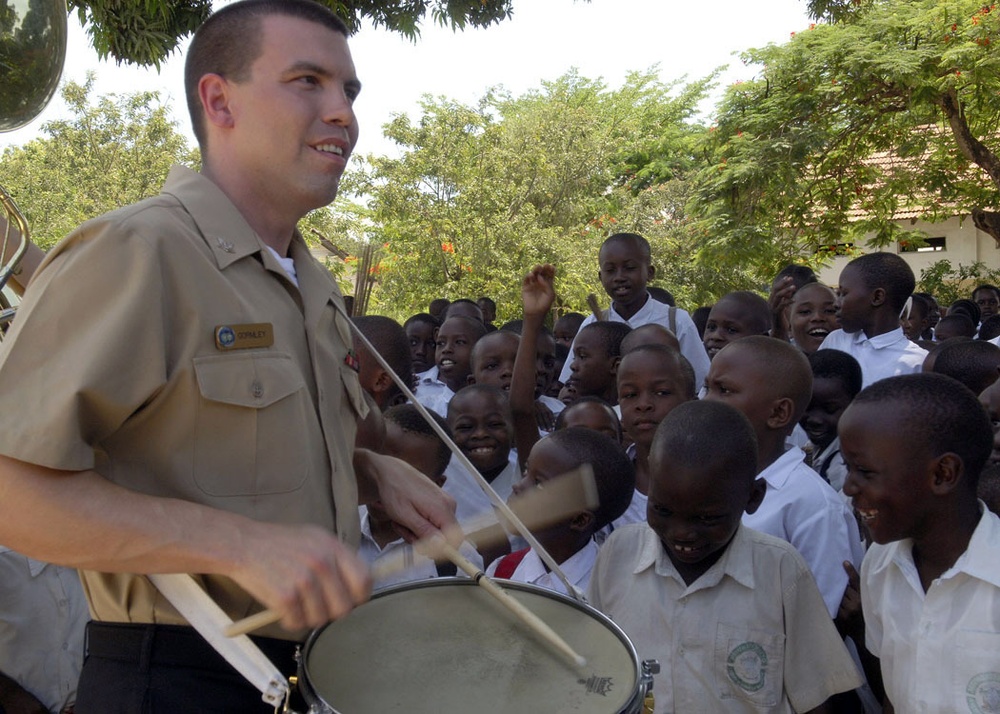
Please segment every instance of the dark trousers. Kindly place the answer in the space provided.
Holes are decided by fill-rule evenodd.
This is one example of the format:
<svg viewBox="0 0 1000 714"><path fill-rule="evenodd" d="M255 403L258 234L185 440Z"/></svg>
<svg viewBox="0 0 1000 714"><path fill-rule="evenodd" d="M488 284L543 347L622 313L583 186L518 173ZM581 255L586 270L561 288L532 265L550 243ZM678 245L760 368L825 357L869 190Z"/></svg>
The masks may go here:
<svg viewBox="0 0 1000 714"><path fill-rule="evenodd" d="M86 654L77 693L75 714L273 714L274 708L263 702L260 692L245 679L192 628L180 626L117 624L91 622L87 627ZM254 641L267 657L287 677L295 672L295 642L255 637Z"/></svg>

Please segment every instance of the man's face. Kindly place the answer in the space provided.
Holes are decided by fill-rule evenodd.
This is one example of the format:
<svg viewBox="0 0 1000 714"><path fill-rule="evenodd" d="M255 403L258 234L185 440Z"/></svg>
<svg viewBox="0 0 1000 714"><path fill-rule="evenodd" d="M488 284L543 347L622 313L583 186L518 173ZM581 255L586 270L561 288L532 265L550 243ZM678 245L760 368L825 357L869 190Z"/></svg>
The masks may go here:
<svg viewBox="0 0 1000 714"><path fill-rule="evenodd" d="M249 78L241 82L227 81L229 124L223 128L228 132L225 156L221 159L242 168L244 178L253 188L253 197L278 196L288 211L305 212L329 204L336 195L340 179L358 136L358 126L352 106L360 87L345 36L322 25L299 18L274 15L261 20L261 54L252 64Z"/></svg>

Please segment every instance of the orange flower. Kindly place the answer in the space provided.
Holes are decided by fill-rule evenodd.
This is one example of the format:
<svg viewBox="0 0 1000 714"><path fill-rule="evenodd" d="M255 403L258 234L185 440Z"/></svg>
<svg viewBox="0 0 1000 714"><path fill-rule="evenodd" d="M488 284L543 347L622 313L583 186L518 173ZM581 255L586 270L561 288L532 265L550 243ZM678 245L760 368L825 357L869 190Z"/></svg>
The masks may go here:
<svg viewBox="0 0 1000 714"><path fill-rule="evenodd" d="M443 252L450 253L454 254L455 250L453 244L449 242L441 243L441 248Z"/></svg>

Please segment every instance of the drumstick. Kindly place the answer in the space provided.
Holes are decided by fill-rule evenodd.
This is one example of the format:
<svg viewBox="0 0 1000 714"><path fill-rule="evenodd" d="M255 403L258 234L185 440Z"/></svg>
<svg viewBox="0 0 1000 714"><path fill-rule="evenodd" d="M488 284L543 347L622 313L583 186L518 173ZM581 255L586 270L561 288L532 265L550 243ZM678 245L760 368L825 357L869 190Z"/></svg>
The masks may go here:
<svg viewBox="0 0 1000 714"><path fill-rule="evenodd" d="M599 502L592 467L584 465L548 481L542 486L530 490L521 495L512 498L509 505L528 527L535 529L545 527L582 511L596 508ZM463 532L462 526L454 526L444 531L443 535L448 541L466 538L474 540L482 547L506 540L506 534L496 521L494 513L487 513L466 523L467 532ZM280 614L268 609L230 624L223 631L228 638L249 633L280 620ZM403 551L396 551L380 561L372 569L373 579L380 579L404 570L411 565ZM440 535L412 544L416 550L426 549L430 542L438 540Z"/></svg>
<svg viewBox="0 0 1000 714"><path fill-rule="evenodd" d="M591 310L596 320L600 321L604 321L608 318L600 307L596 293L589 293L587 297L587 303Z"/></svg>
<svg viewBox="0 0 1000 714"><path fill-rule="evenodd" d="M422 554L432 557L443 555L472 578L475 582L513 614L548 645L575 667L582 668L586 666L586 659L578 653L534 613L498 585L457 550L442 538L436 537L421 542Z"/></svg>

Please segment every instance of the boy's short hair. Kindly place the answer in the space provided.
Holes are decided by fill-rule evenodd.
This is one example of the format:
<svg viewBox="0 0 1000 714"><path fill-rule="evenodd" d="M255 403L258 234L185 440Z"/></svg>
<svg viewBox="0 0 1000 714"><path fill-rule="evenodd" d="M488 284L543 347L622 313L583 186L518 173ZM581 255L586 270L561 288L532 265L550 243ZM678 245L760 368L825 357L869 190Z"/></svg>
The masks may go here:
<svg viewBox="0 0 1000 714"><path fill-rule="evenodd" d="M408 339L404 328L391 318L377 315L351 317L353 323L391 367L392 371L407 385L412 384L412 359ZM395 395L399 390L394 382L389 395Z"/></svg>
<svg viewBox="0 0 1000 714"><path fill-rule="evenodd" d="M916 310L922 311L923 316L926 318L930 314L931 305L927 299L921 293L913 293L911 296L910 310L906 317L908 317Z"/></svg>
<svg viewBox="0 0 1000 714"><path fill-rule="evenodd" d="M428 312L433 316L443 321L444 312L445 312L451 301L446 298L435 298L429 303Z"/></svg>
<svg viewBox="0 0 1000 714"><path fill-rule="evenodd" d="M188 49L184 70L185 94L194 134L200 146L206 149L206 127L198 86L202 77L207 74L217 74L232 82L243 82L247 80L253 64L261 54L262 20L272 16L290 16L318 24L346 37L350 36L346 24L325 6L311 0L244 0L223 7L212 13L197 29Z"/></svg>
<svg viewBox="0 0 1000 714"><path fill-rule="evenodd" d="M475 334L475 339L478 340L489 332L482 320L478 320L475 318L464 315L455 315L450 317L446 317L441 323L443 327L446 322L450 320L461 320L466 326L470 327Z"/></svg>
<svg viewBox="0 0 1000 714"><path fill-rule="evenodd" d="M512 427L512 418L509 403L508 394L500 388L493 385L479 384L473 384L464 387L457 391L448 403L447 412L447 416L449 420L453 417L454 405L460 396L464 397L470 394L481 393L485 393L499 399L508 415L508 420Z"/></svg>
<svg viewBox="0 0 1000 714"><path fill-rule="evenodd" d="M724 350L732 350L749 351L756 360L770 371L774 378L770 389L775 390L778 396L792 399L795 409L790 425L797 424L801 419L811 400L812 388L812 370L806 356L798 348L782 340L762 335L752 335L729 344Z"/></svg>
<svg viewBox="0 0 1000 714"><path fill-rule="evenodd" d="M856 359L848 353L834 349L824 349L815 352L807 356L813 375L814 380L822 378L839 379L847 395L852 399L861 391L863 384L863 377L860 365Z"/></svg>
<svg viewBox="0 0 1000 714"><path fill-rule="evenodd" d="M621 344L623 339L631 332L631 328L627 323L614 321L595 321L582 328L580 332L587 330L592 332L597 335L601 343L606 350L609 356L614 357L621 355Z"/></svg>
<svg viewBox="0 0 1000 714"><path fill-rule="evenodd" d="M435 439L436 445L435 453L436 457L435 470L438 477L444 473L451 459L452 454L448 445L437 433L413 404L402 404L390 408L383 415L385 420L393 422L405 432L417 434ZM438 414L428 408L427 412L437 425L441 427L450 440L454 437L446 420Z"/></svg>
<svg viewBox="0 0 1000 714"><path fill-rule="evenodd" d="M948 307L948 311L946 317L952 315L964 314L970 318L974 325L978 325L981 318L981 311L978 305L972 300L963 298L955 301Z"/></svg>
<svg viewBox="0 0 1000 714"><path fill-rule="evenodd" d="M888 304L898 314L902 310L907 299L915 290L915 278L912 270L904 259L895 254L886 252L876 252L860 256L850 261L847 266L856 270L862 281L869 290L884 289Z"/></svg>
<svg viewBox="0 0 1000 714"><path fill-rule="evenodd" d="M498 331L505 332L510 332L520 336L523 331L523 319L514 319L506 322L498 328Z"/></svg>
<svg viewBox="0 0 1000 714"><path fill-rule="evenodd" d="M596 532L624 514L632 500L635 489L635 475L634 466L622 447L604 434L581 427L570 427L550 433L548 437L576 461L576 466L588 464L592 467L598 492L599 505L593 512L595 517L594 530Z"/></svg>
<svg viewBox="0 0 1000 714"><path fill-rule="evenodd" d="M939 321L936 330L940 330L942 326L951 328L958 333L958 337L971 339L975 336L976 330L976 325L971 317L967 314L963 312L958 312L950 313L943 317Z"/></svg>
<svg viewBox="0 0 1000 714"><path fill-rule="evenodd" d="M637 346L629 351L622 357L648 352L657 356L665 364L670 364L676 367L682 378L682 384L685 390L684 396L692 400L697 396L696 376L692 366L687 358L677 350L661 344L643 344Z"/></svg>
<svg viewBox="0 0 1000 714"><path fill-rule="evenodd" d="M986 290L992 291L994 293L998 300L1000 300L1000 289L996 286L989 284L980 284L973 290L971 294L973 298L978 292Z"/></svg>
<svg viewBox="0 0 1000 714"><path fill-rule="evenodd" d="M993 430L987 411L973 392L952 378L938 373L917 373L887 378L876 382L862 390L854 400L853 405L899 404L901 408L893 408L892 413L899 416L903 423L900 436L908 443L923 446L934 458L951 451L962 459L970 488L975 492L978 477L992 450Z"/></svg>
<svg viewBox="0 0 1000 714"><path fill-rule="evenodd" d="M987 318L981 323L978 335L978 339L985 341L994 339L1000 335L1000 314L994 314Z"/></svg>
<svg viewBox="0 0 1000 714"><path fill-rule="evenodd" d="M492 298L485 296L478 298L477 303L484 303L489 306L492 310L496 311L496 302Z"/></svg>
<svg viewBox="0 0 1000 714"><path fill-rule="evenodd" d="M977 340L949 340L943 345L934 362L932 372L952 377L963 384L977 395L997 380L1000 363L1000 347L989 342Z"/></svg>
<svg viewBox="0 0 1000 714"><path fill-rule="evenodd" d="M511 331L497 330L492 332L488 332L476 341L470 353L470 364L474 365L478 354L486 347L481 346L488 340L496 341L501 340L513 339L516 346L520 341L520 335Z"/></svg>
<svg viewBox="0 0 1000 714"><path fill-rule="evenodd" d="M554 427L554 431L562 430L567 428L566 423L567 414L581 405L593 403L605 408L614 419L613 420L618 436L618 441L621 442L623 435L620 419L614 408L605 400L595 395L587 395L579 398L570 405L564 408L556 417Z"/></svg>
<svg viewBox="0 0 1000 714"><path fill-rule="evenodd" d="M691 318L696 327L700 339L704 339L704 334L710 313L713 306L700 306L691 313Z"/></svg>
<svg viewBox="0 0 1000 714"><path fill-rule="evenodd" d="M411 316L404 322L403 326L404 330L412 324L417 323L421 323L430 325L435 328L440 327L441 323L439 319L428 313L418 313Z"/></svg>
<svg viewBox="0 0 1000 714"><path fill-rule="evenodd" d="M578 331L586 318L583 314L575 312L569 312L560 316L556 321L556 323L568 323L574 332Z"/></svg>
<svg viewBox="0 0 1000 714"><path fill-rule="evenodd" d="M773 325L773 316L767 301L759 295L750 291L734 291L726 294L715 305L727 301L734 302L742 307L747 313L751 321L746 327L753 334L767 334Z"/></svg>
<svg viewBox="0 0 1000 714"><path fill-rule="evenodd" d="M728 404L707 400L694 400L678 405L666 416L657 428L650 449L650 455L658 461L693 469L702 469L708 466L724 466L720 471L744 478L749 484L756 478L758 453L756 436L752 425L744 414Z"/></svg>
<svg viewBox="0 0 1000 714"><path fill-rule="evenodd" d="M461 298L450 302L450 303L445 309L442 316L442 322L452 316L453 309L457 306L465 306L475 310L479 317L480 321L482 321L482 310L476 302L470 299L465 298ZM455 315L457 316L472 317L468 315Z"/></svg>
<svg viewBox="0 0 1000 714"><path fill-rule="evenodd" d="M772 282L772 285L778 283L783 277L791 277L797 290L809 283L818 282L818 278L813 269L808 266L796 264L788 264L779 270Z"/></svg>
<svg viewBox="0 0 1000 714"><path fill-rule="evenodd" d="M643 344L659 344L680 350L680 344L678 338L664 325L653 322L632 328L631 332L623 339L621 346L622 356Z"/></svg>
<svg viewBox="0 0 1000 714"><path fill-rule="evenodd" d="M634 233L623 232L610 235L602 244L601 248L613 242L630 243L639 249L645 259L647 260L651 259L651 247L647 239L640 234Z"/></svg>

